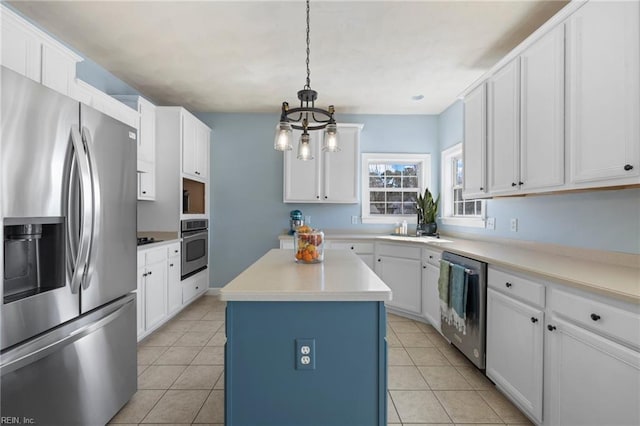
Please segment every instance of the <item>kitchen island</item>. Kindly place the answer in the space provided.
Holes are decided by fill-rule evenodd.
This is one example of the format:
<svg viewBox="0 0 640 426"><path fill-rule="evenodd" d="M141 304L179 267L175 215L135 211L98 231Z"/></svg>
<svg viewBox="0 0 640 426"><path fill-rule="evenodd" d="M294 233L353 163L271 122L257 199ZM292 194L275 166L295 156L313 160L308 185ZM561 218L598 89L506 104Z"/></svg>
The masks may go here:
<svg viewBox="0 0 640 426"><path fill-rule="evenodd" d="M316 264L296 264L292 250L273 249L221 289L221 299L227 301L225 363L225 424L229 426L257 425L386 425L386 316L384 302L391 299L391 290L355 255L345 250L325 250L325 262Z"/></svg>

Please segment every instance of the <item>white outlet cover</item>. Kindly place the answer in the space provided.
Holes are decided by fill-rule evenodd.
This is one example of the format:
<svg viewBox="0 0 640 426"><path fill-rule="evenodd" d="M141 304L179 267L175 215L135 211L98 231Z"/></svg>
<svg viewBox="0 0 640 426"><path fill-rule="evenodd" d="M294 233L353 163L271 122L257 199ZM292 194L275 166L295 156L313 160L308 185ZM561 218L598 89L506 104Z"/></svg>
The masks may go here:
<svg viewBox="0 0 640 426"><path fill-rule="evenodd" d="M516 232L517 232L518 228L518 219L516 218L512 218L510 222L510 227L511 231Z"/></svg>
<svg viewBox="0 0 640 426"><path fill-rule="evenodd" d="M495 229L495 218L491 217L492 218L487 218L486 224L486 228L489 229Z"/></svg>

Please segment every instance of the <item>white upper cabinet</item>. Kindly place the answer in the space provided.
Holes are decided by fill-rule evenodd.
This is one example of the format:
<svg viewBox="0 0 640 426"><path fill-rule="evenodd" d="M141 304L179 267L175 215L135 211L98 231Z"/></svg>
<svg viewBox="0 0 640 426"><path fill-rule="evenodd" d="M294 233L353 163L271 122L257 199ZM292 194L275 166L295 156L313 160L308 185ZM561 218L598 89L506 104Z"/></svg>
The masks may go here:
<svg viewBox="0 0 640 426"><path fill-rule="evenodd" d="M490 195L496 195L512 192L519 187L519 113L520 109L519 82L519 60L517 59L511 62L494 74L488 82L488 135L487 140L488 162L488 184Z"/></svg>
<svg viewBox="0 0 640 426"><path fill-rule="evenodd" d="M208 176L209 162L209 151L210 129L199 120L185 110L182 115L182 173L197 180L207 180Z"/></svg>
<svg viewBox="0 0 640 426"><path fill-rule="evenodd" d="M321 202L320 194L321 190L320 178L319 157L321 153L320 147L321 143L321 131L310 131L310 148L314 159L305 161L297 159L297 147L302 131L294 129L292 133L292 140L293 150L284 152L284 202Z"/></svg>
<svg viewBox="0 0 640 426"><path fill-rule="evenodd" d="M464 183L463 194L465 198L477 198L487 196L486 179L486 84L483 83L468 94L464 99L464 139L463 152L464 174Z"/></svg>
<svg viewBox="0 0 640 426"><path fill-rule="evenodd" d="M495 73L489 80L488 113L488 185L490 195L504 195L534 192L564 185L564 26L560 25L529 46L523 53Z"/></svg>
<svg viewBox="0 0 640 426"><path fill-rule="evenodd" d="M640 174L640 98L639 77L640 73L639 40L640 3L636 1L604 2L591 1L574 13L567 22L568 134L570 149L570 179L577 186L603 186L638 183Z"/></svg>
<svg viewBox="0 0 640 426"><path fill-rule="evenodd" d="M521 189L526 192L563 185L565 172L564 155L564 48L565 44L564 25L559 25L523 52L521 56L520 153L521 151L519 181Z"/></svg>
<svg viewBox="0 0 640 426"><path fill-rule="evenodd" d="M83 61L81 57L29 23L25 20L3 5L0 5L2 52L1 57L2 65L57 91L71 97L72 94L77 62Z"/></svg>
<svg viewBox="0 0 640 426"><path fill-rule="evenodd" d="M138 129L137 150L137 172L152 173L155 162L156 116L156 106L147 100L137 95L114 95L113 97L138 112L136 127Z"/></svg>
<svg viewBox="0 0 640 426"><path fill-rule="evenodd" d="M323 131L316 131L310 132L310 143L313 160L303 161L297 159L297 148L301 131L293 130L293 141L294 149L284 153L284 183L283 198L284 202L321 203L357 203L359 191L358 183L359 169L360 133L363 126L359 124L338 124L338 140L340 151L336 152L325 152L321 151Z"/></svg>

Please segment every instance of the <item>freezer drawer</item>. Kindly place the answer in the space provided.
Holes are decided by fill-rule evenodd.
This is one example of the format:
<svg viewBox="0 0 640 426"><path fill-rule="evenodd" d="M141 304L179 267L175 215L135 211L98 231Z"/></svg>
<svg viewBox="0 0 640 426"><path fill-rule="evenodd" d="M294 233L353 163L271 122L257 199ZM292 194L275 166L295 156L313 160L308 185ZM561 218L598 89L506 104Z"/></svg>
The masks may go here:
<svg viewBox="0 0 640 426"><path fill-rule="evenodd" d="M41 424L89 425L106 424L135 393L137 385L136 348L136 307L135 294L131 294L73 322L55 330L2 355L1 378L1 406L2 416L32 419L32 423Z"/></svg>

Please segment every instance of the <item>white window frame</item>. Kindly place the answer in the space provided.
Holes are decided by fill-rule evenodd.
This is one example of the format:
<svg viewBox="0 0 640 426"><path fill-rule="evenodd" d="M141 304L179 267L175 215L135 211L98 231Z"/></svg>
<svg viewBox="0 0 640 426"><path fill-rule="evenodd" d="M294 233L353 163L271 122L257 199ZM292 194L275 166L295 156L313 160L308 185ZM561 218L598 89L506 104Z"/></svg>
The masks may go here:
<svg viewBox="0 0 640 426"><path fill-rule="evenodd" d="M423 193L425 189L430 186L431 172L431 154L421 154L377 153L363 153L361 157L361 219L362 223L379 224L393 224L405 220L409 223L413 224L417 223L417 214L407 215L374 215L370 214L369 162L388 162L398 164L419 164L418 177L418 193Z"/></svg>
<svg viewBox="0 0 640 426"><path fill-rule="evenodd" d="M462 144L461 142L451 147L446 149L441 152L441 207L442 214L441 219L441 223L445 225L451 225L469 227L484 228L486 220L486 200L481 200L482 206L482 215L473 217L464 217L454 216L453 211L453 193L452 189L453 185L453 158L462 156Z"/></svg>

